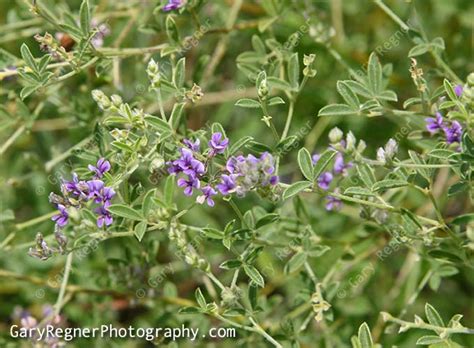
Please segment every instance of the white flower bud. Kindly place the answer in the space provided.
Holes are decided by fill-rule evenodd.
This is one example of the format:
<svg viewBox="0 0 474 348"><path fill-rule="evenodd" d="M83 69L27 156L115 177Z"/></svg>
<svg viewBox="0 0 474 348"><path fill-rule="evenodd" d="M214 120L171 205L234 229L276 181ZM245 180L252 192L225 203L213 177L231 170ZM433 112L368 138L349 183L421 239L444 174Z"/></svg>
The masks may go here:
<svg viewBox="0 0 474 348"><path fill-rule="evenodd" d="M334 127L329 133L329 139L332 144L337 143L338 143L342 140L343 134L343 133L338 127Z"/></svg>
<svg viewBox="0 0 474 348"><path fill-rule="evenodd" d="M391 137L385 146L385 157L388 161L389 158L391 161L398 151L398 145L396 141L393 139Z"/></svg>
<svg viewBox="0 0 474 348"><path fill-rule="evenodd" d="M355 137L351 131L349 131L346 136L346 148L348 152L350 152L354 151L356 142L356 138Z"/></svg>
<svg viewBox="0 0 474 348"><path fill-rule="evenodd" d="M148 64L147 69L147 73L150 77L150 78L159 73L159 68L158 64L153 60L155 59L151 59Z"/></svg>
<svg viewBox="0 0 474 348"><path fill-rule="evenodd" d="M111 101L114 106L118 108L120 107L120 106L123 102L122 98L118 95L115 94L111 96Z"/></svg>
<svg viewBox="0 0 474 348"><path fill-rule="evenodd" d="M384 165L386 162L385 151L381 146L379 149L378 147L377 154L377 159L378 161L383 163Z"/></svg>
<svg viewBox="0 0 474 348"><path fill-rule="evenodd" d="M98 89L92 91L92 96L93 98L101 109L103 110L107 110L111 107L111 103L109 98L100 90L96 90Z"/></svg>

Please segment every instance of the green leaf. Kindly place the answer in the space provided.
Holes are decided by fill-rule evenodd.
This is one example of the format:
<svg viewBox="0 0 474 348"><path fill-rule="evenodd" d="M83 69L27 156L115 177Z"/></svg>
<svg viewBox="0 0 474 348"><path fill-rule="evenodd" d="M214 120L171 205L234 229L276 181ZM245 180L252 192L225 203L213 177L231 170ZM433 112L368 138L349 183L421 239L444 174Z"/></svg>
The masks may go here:
<svg viewBox="0 0 474 348"><path fill-rule="evenodd" d="M282 199L285 200L289 198L310 187L314 184L313 183L308 181L301 181L294 183L291 185L283 192Z"/></svg>
<svg viewBox="0 0 474 348"><path fill-rule="evenodd" d="M232 144L229 149L229 156L235 154L240 148L244 146L253 139L251 136L244 136Z"/></svg>
<svg viewBox="0 0 474 348"><path fill-rule="evenodd" d="M176 186L175 176L174 175L170 175L166 180L164 190L164 200L166 205L167 203L167 206L171 206L173 202L175 188Z"/></svg>
<svg viewBox="0 0 474 348"><path fill-rule="evenodd" d="M109 205L108 209L112 214L125 218L132 220L137 220L139 221L144 220L144 217L137 211L128 206L120 204L115 204L110 206Z"/></svg>
<svg viewBox="0 0 474 348"><path fill-rule="evenodd" d="M443 338L442 340L440 337L433 335L425 335L427 336L423 336L417 340L416 345L428 345L435 344L443 342Z"/></svg>
<svg viewBox="0 0 474 348"><path fill-rule="evenodd" d="M474 221L474 213L470 213L470 214L459 215L451 221L452 224L461 225L467 225L469 222Z"/></svg>
<svg viewBox="0 0 474 348"><path fill-rule="evenodd" d="M300 70L299 66L298 53L293 53L295 54L292 54L288 62L288 79L290 84L293 89L297 90L299 86L299 80Z"/></svg>
<svg viewBox="0 0 474 348"><path fill-rule="evenodd" d="M259 55L264 56L266 53L266 49L264 44L260 37L257 35L253 35L252 38L252 46L253 48Z"/></svg>
<svg viewBox="0 0 474 348"><path fill-rule="evenodd" d="M90 9L88 0L83 0L83 1L80 7L80 22L83 35L86 39L89 35L91 25L90 20Z"/></svg>
<svg viewBox="0 0 474 348"><path fill-rule="evenodd" d="M366 188L360 187L348 187L344 192L345 195L349 195L368 196L374 196L374 193L370 190Z"/></svg>
<svg viewBox="0 0 474 348"><path fill-rule="evenodd" d="M179 314L194 314L201 313L200 309L196 307L185 307L180 309L179 310Z"/></svg>
<svg viewBox="0 0 474 348"><path fill-rule="evenodd" d="M134 234L140 243L147 229L147 221L141 221L136 225L134 229Z"/></svg>
<svg viewBox="0 0 474 348"><path fill-rule="evenodd" d="M450 186L448 190L448 195L449 197L452 196L465 192L465 190L469 188L469 184L466 182L459 182Z"/></svg>
<svg viewBox="0 0 474 348"><path fill-rule="evenodd" d="M173 107L170 118L169 122L172 126L173 129L177 129L181 120L183 112L185 105L185 103L175 103ZM167 132L167 130L164 131Z"/></svg>
<svg viewBox="0 0 474 348"><path fill-rule="evenodd" d="M166 32L168 37L170 41L178 45L180 41L179 32L175 22L172 16L168 15L166 19Z"/></svg>
<svg viewBox="0 0 474 348"><path fill-rule="evenodd" d="M260 108L261 106L260 102L259 102L256 100L251 99L247 98L241 98L243 99L239 99L235 104L235 106L237 106L245 108Z"/></svg>
<svg viewBox="0 0 474 348"><path fill-rule="evenodd" d="M331 149L327 149L326 151L322 153L315 166L314 167L313 177L315 178L319 178L319 177L333 159L337 152Z"/></svg>
<svg viewBox="0 0 474 348"><path fill-rule="evenodd" d="M345 82L351 90L357 94L367 98L372 98L374 95L367 87L360 82L351 80L347 80L343 82Z"/></svg>
<svg viewBox="0 0 474 348"><path fill-rule="evenodd" d="M120 150L122 150L126 152L133 153L136 151L129 145L125 143L118 141L114 141L110 144L114 147Z"/></svg>
<svg viewBox="0 0 474 348"><path fill-rule="evenodd" d="M345 104L332 104L324 107L319 110L318 116L342 116L353 115L357 114L358 111Z"/></svg>
<svg viewBox="0 0 474 348"><path fill-rule="evenodd" d="M160 118L155 116L145 116L144 118L147 123L153 127L154 127L160 131L161 132L168 132L172 131L171 127L170 126L167 122Z"/></svg>
<svg viewBox="0 0 474 348"><path fill-rule="evenodd" d="M356 171L357 169L358 174L362 181L368 188L372 188L375 182L375 177L373 171L373 169L368 166L368 165L364 163L360 163L360 164L356 166Z"/></svg>
<svg viewBox="0 0 474 348"><path fill-rule="evenodd" d="M31 86L27 86L23 87L20 93L20 98L23 100L33 93L41 87L40 85L29 85Z"/></svg>
<svg viewBox="0 0 474 348"><path fill-rule="evenodd" d="M307 259L307 254L303 252L299 252L295 254L294 254L286 264L284 270L286 274L290 274L296 271L302 267L306 261Z"/></svg>
<svg viewBox="0 0 474 348"><path fill-rule="evenodd" d="M278 78L271 76L266 78L270 87L278 89L285 91L290 91L292 90L292 86L287 82Z"/></svg>
<svg viewBox="0 0 474 348"><path fill-rule="evenodd" d="M430 47L430 45L425 43L422 43L415 46L411 49L410 50L408 54L409 57L415 57L424 54L429 51Z"/></svg>
<svg viewBox="0 0 474 348"><path fill-rule="evenodd" d="M21 55L27 66L31 68L33 71L37 71L37 65L35 60L30 51L28 46L27 45L23 43L20 49L21 53Z"/></svg>
<svg viewBox="0 0 474 348"><path fill-rule="evenodd" d="M283 104L285 104L285 101L280 97L271 97L273 98L269 99L268 104L270 106L278 105Z"/></svg>
<svg viewBox="0 0 474 348"><path fill-rule="evenodd" d="M454 90L451 83L446 79L444 79L443 84L446 92L450 99L454 101L458 100L458 98L454 91Z"/></svg>
<svg viewBox="0 0 474 348"><path fill-rule="evenodd" d="M434 307L432 306L428 303L426 303L425 308L425 313L428 320L431 325L442 327L445 325L441 317Z"/></svg>
<svg viewBox="0 0 474 348"><path fill-rule="evenodd" d="M401 180L396 180L389 179L385 180L379 181L372 186L372 190L375 191L385 190L395 188L406 186L409 184L405 181Z"/></svg>
<svg viewBox="0 0 474 348"><path fill-rule="evenodd" d="M370 330L367 324L367 323L364 322L359 328L358 333L358 339L360 340L361 346L363 348L372 348L373 346L373 342Z"/></svg>
<svg viewBox="0 0 474 348"><path fill-rule="evenodd" d="M352 109L357 110L359 109L360 102L358 97L357 96L348 85L343 81L338 81L337 84L337 90L338 92L343 98L348 105L352 107Z"/></svg>
<svg viewBox="0 0 474 348"><path fill-rule="evenodd" d="M156 191L156 189L151 189L153 190L148 191L145 196L143 200L142 208L142 212L143 216L147 217L151 210L154 204L153 198L154 198Z"/></svg>
<svg viewBox="0 0 474 348"><path fill-rule="evenodd" d="M374 94L377 95L381 92L382 88L382 68L378 58L376 54L372 53L369 58L368 65L368 81L369 87Z"/></svg>
<svg viewBox="0 0 474 348"><path fill-rule="evenodd" d="M185 79L185 57L183 57L177 62L173 75L173 82L177 89L183 87Z"/></svg>
<svg viewBox="0 0 474 348"><path fill-rule="evenodd" d="M432 40L431 45L441 50L445 50L445 44L444 39L440 37L437 37Z"/></svg>
<svg viewBox="0 0 474 348"><path fill-rule="evenodd" d="M244 265L244 270L248 277L256 284L260 287L264 288L264 279L260 273L254 266L250 265Z"/></svg>
<svg viewBox="0 0 474 348"><path fill-rule="evenodd" d="M377 96L380 100L381 99L389 101L398 101L398 98L395 92L390 90L385 90L387 91L384 91Z"/></svg>
<svg viewBox="0 0 474 348"><path fill-rule="evenodd" d="M279 214L271 213L269 214L267 214L260 218L256 223L255 228L257 229L264 226L272 223L279 220L280 217Z"/></svg>
<svg viewBox="0 0 474 348"><path fill-rule="evenodd" d="M234 259L230 259L232 260L227 260L220 264L219 267L220 268L228 270L238 268L242 265L242 262L240 260Z"/></svg>
<svg viewBox="0 0 474 348"><path fill-rule="evenodd" d="M303 148L299 150L298 155L298 164L301 171L304 176L307 180L312 181L314 180L313 167L312 159L310 154L308 150L305 148Z"/></svg>
<svg viewBox="0 0 474 348"><path fill-rule="evenodd" d="M195 290L195 297L197 302L202 309L206 308L207 304L207 303L204 296L203 295L199 287Z"/></svg>
<svg viewBox="0 0 474 348"><path fill-rule="evenodd" d="M209 238L214 239L220 240L224 238L224 233L221 231L214 228L206 227L201 230L204 232L205 237Z"/></svg>

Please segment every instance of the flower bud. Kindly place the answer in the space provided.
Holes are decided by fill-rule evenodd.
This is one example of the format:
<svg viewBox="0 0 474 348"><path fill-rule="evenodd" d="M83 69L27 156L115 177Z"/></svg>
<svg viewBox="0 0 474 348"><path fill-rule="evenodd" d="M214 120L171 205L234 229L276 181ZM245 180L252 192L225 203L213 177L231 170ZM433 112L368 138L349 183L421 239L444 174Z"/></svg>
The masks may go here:
<svg viewBox="0 0 474 348"><path fill-rule="evenodd" d="M111 107L111 103L109 98L100 90L96 90L98 89L92 91L92 96L93 98L101 109L103 110L107 110Z"/></svg>
<svg viewBox="0 0 474 348"><path fill-rule="evenodd" d="M390 160L397 154L398 150L398 145L396 141L393 139L391 137L385 146L385 151L386 159L390 159Z"/></svg>
<svg viewBox="0 0 474 348"><path fill-rule="evenodd" d="M386 164L386 162L385 151L381 146L377 151L376 157L378 161L384 163L382 164Z"/></svg>
<svg viewBox="0 0 474 348"><path fill-rule="evenodd" d="M332 144L337 143L341 141L343 136L343 132L337 127L334 127L329 133L329 139Z"/></svg>
<svg viewBox="0 0 474 348"><path fill-rule="evenodd" d="M147 69L147 74L151 77L159 73L159 68L158 63L155 62L154 59L151 59L148 64Z"/></svg>
<svg viewBox="0 0 474 348"><path fill-rule="evenodd" d="M315 60L315 54L311 54L307 55L305 53L303 60L304 67L305 66L310 66Z"/></svg>
<svg viewBox="0 0 474 348"><path fill-rule="evenodd" d="M265 79L263 79L260 84L259 88L258 89L258 96L260 99L265 100L269 92L267 80Z"/></svg>
<svg viewBox="0 0 474 348"><path fill-rule="evenodd" d="M350 131L349 131L346 136L346 149L349 153L354 151L355 149L356 139L352 132Z"/></svg>
<svg viewBox="0 0 474 348"><path fill-rule="evenodd" d="M110 98L113 105L114 106L118 108L120 107L123 102L121 96L115 94L110 97Z"/></svg>

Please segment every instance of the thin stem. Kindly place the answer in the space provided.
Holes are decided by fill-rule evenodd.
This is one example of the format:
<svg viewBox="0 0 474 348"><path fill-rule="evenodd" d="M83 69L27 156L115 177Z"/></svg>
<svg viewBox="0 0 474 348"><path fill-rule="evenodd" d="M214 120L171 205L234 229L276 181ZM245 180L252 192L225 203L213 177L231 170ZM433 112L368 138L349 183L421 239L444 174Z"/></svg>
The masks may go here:
<svg viewBox="0 0 474 348"><path fill-rule="evenodd" d="M73 256L73 252L70 252L66 258L66 262L62 281L58 297L56 303L54 307L55 311L55 315L59 315L63 302L63 300L67 286L69 277L71 270Z"/></svg>
<svg viewBox="0 0 474 348"><path fill-rule="evenodd" d="M289 131L291 124L294 111L294 107L295 103L293 99L290 99L289 109L288 112L284 129L282 133L281 138L282 140L286 138L289 132Z"/></svg>
<svg viewBox="0 0 474 348"><path fill-rule="evenodd" d="M0 150L0 155L3 155L6 151L15 141L19 136L21 136L26 129L26 126L23 124L13 133L1 147Z"/></svg>
<svg viewBox="0 0 474 348"><path fill-rule="evenodd" d="M451 334L474 334L474 329L464 327L456 328L447 328L434 325L426 323L414 323L399 319L392 316L389 313L383 312L382 315L385 316L386 321L390 321L401 325L407 328L413 328L424 329L438 332L442 332L448 335Z"/></svg>
<svg viewBox="0 0 474 348"><path fill-rule="evenodd" d="M166 116L164 109L162 97L161 90L160 88L157 88L157 92L156 90L157 96L157 100L160 112L162 118L165 122L167 121Z"/></svg>
<svg viewBox="0 0 474 348"><path fill-rule="evenodd" d="M249 319L250 321L254 326L257 331L271 343L276 347L281 348L282 348L282 345L280 344L263 329L251 316Z"/></svg>

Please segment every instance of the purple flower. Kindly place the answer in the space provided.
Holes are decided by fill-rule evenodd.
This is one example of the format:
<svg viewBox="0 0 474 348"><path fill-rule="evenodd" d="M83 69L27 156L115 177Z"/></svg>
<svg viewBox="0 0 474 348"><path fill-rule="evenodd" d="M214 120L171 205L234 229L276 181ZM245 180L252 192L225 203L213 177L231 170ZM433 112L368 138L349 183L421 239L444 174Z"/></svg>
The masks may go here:
<svg viewBox="0 0 474 348"><path fill-rule="evenodd" d="M200 150L200 140L198 139L196 139L194 143L191 140L185 139L184 138L183 142L188 148L195 152L199 152Z"/></svg>
<svg viewBox="0 0 474 348"><path fill-rule="evenodd" d="M339 199L333 196L330 196L330 195L326 197L327 202L325 206L326 210L330 211L333 210L339 210L342 206L342 201Z"/></svg>
<svg viewBox="0 0 474 348"><path fill-rule="evenodd" d="M441 129L442 129L444 124L442 115L438 112L436 112L436 118L426 118L425 120L427 123L426 127L428 131L432 134L439 132L437 131Z"/></svg>
<svg viewBox="0 0 474 348"><path fill-rule="evenodd" d="M101 178L104 174L105 173L109 171L111 167L110 162L104 159L105 158L100 158L97 162L96 166L88 165L89 170L95 172L95 178Z"/></svg>
<svg viewBox="0 0 474 348"><path fill-rule="evenodd" d="M210 155L212 156L216 154L220 154L224 152L228 145L229 141L227 138L222 139L223 135L219 132L215 132L217 133L212 134L211 139L208 143L211 149L211 151Z"/></svg>
<svg viewBox="0 0 474 348"><path fill-rule="evenodd" d="M183 172L188 175L202 175L205 171L204 164L193 157L193 153L190 149L182 148L181 151L181 157L178 159L172 162L168 170L172 174L176 173Z"/></svg>
<svg viewBox="0 0 474 348"><path fill-rule="evenodd" d="M104 187L102 194L102 200L105 202L110 202L110 201L115 195L115 191L110 187Z"/></svg>
<svg viewBox="0 0 474 348"><path fill-rule="evenodd" d="M200 181L193 175L188 175L187 179L182 178L178 179L177 184L178 182L178 186L183 187L184 187L184 194L190 197L193 193L193 188L199 188L200 186Z"/></svg>
<svg viewBox="0 0 474 348"><path fill-rule="evenodd" d="M336 155L334 165L334 173L337 174L341 174L344 176L348 175L347 174L347 169L351 168L353 164L351 163L353 162L344 163L344 159L342 153L338 152Z"/></svg>
<svg viewBox="0 0 474 348"><path fill-rule="evenodd" d="M110 202L106 201L103 205L100 206L95 210L99 215L96 223L99 228L102 228L104 225L107 226L111 225L113 223L113 219L109 211L108 210L109 205L110 207Z"/></svg>
<svg viewBox="0 0 474 348"><path fill-rule="evenodd" d="M196 201L200 204L203 204L205 200L209 206L213 207L215 203L211 196L213 196L217 194L216 190L215 190L210 186L209 185L204 187L201 190L203 194L203 195L197 197Z"/></svg>
<svg viewBox="0 0 474 348"><path fill-rule="evenodd" d="M278 184L279 180L279 177L277 176L272 176L269 181L270 184L274 186L274 185Z"/></svg>
<svg viewBox="0 0 474 348"><path fill-rule="evenodd" d="M167 12L170 11L178 9L185 5L183 0L168 0L168 3L163 7L163 11Z"/></svg>
<svg viewBox="0 0 474 348"><path fill-rule="evenodd" d="M102 191L105 185L103 181L101 180L91 180L87 182L89 193L88 197L89 199L94 198L97 203L101 202L102 200Z"/></svg>
<svg viewBox="0 0 474 348"><path fill-rule="evenodd" d="M67 192L71 192L73 195L85 198L87 197L88 186L86 182L84 181L80 181L77 174L73 172L73 176L72 181L63 181L63 186Z"/></svg>
<svg viewBox="0 0 474 348"><path fill-rule="evenodd" d="M218 190L222 193L220 194L226 195L230 194L236 187L236 181L237 175L235 174L225 175L225 174L221 176L221 183L217 185Z"/></svg>
<svg viewBox="0 0 474 348"><path fill-rule="evenodd" d="M444 129L445 134L447 143L451 144L455 142L461 143L462 127L459 122L455 121L453 121L450 127L445 126Z"/></svg>
<svg viewBox="0 0 474 348"><path fill-rule="evenodd" d="M316 153L312 155L312 164L315 165L319 160L321 156L320 154Z"/></svg>
<svg viewBox="0 0 474 348"><path fill-rule="evenodd" d="M454 89L455 94L459 97L461 97L463 93L463 86L460 84L459 84L455 86Z"/></svg>
<svg viewBox="0 0 474 348"><path fill-rule="evenodd" d="M333 179L333 177L332 173L328 172L323 172L318 179L318 185L321 189L326 190L328 190L329 186Z"/></svg>
<svg viewBox="0 0 474 348"><path fill-rule="evenodd" d="M56 222L56 224L60 227L64 227L68 222L69 215L65 206L61 204L58 204L57 207L60 213L52 217L52 220Z"/></svg>

